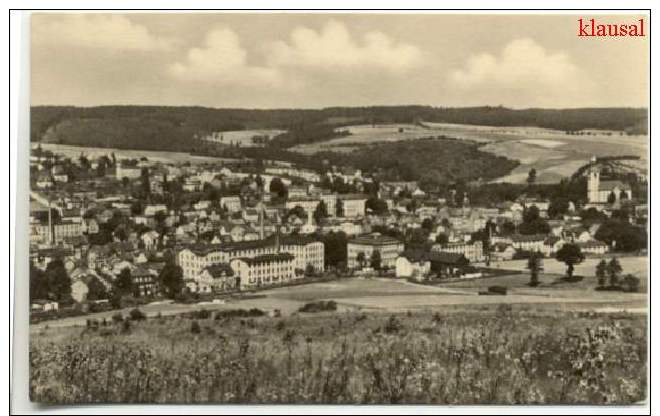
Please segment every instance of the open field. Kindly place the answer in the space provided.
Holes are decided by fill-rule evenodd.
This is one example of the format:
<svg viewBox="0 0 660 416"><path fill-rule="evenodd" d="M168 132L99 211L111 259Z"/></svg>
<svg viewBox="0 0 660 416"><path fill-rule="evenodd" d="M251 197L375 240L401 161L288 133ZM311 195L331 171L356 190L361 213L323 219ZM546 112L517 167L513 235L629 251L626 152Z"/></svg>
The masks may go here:
<svg viewBox="0 0 660 416"><path fill-rule="evenodd" d="M464 404L628 404L646 400L646 325L644 317L622 313L604 315L548 309L534 305L482 305L452 308L435 314L424 311L404 314L336 313L329 312L283 317L193 319L185 317L169 317L110 324L93 328L42 328L31 332L30 355L30 400L52 404L94 403L211 403Z"/></svg>
<svg viewBox="0 0 660 416"><path fill-rule="evenodd" d="M194 163L217 163L231 159L213 157L192 155L188 153L180 152L162 151L132 150L113 148L105 148L67 145L52 143L41 143L42 149L74 159L78 158L82 154L88 157L94 158L104 156L108 156L113 152L117 159L138 159L144 156L151 161L166 163L183 163L187 162Z"/></svg>
<svg viewBox="0 0 660 416"><path fill-rule="evenodd" d="M592 156L620 156L629 155L640 156L644 162L648 160L648 136L629 136L610 131L592 131L587 135L571 135L556 130L533 127L503 127L464 125L445 123L425 123L421 125L408 124L360 125L344 127L340 129L350 131L351 135L323 142L295 146L293 150L309 154L323 150L348 152L355 148L356 144L364 144L442 136L478 142L483 144L481 150L520 161L521 165L514 169L510 174L494 180L498 182L524 183L531 168L537 169L537 183L553 183L572 174L580 167L589 162Z"/></svg>
<svg viewBox="0 0 660 416"><path fill-rule="evenodd" d="M594 311L600 308L616 306L618 310L636 310L644 313L647 306L645 258L623 257L620 261L625 273L635 273L642 281L640 293L604 292L595 291L596 282L594 277L586 277L582 282L566 283L553 283L565 272L565 266L551 259L544 260L546 271L541 276L542 285L533 289L528 286L529 277L527 273L490 278L460 281L433 286L411 283L401 279L377 278L352 278L326 282L263 290L259 292L260 297L245 299L229 299L223 304L177 304L166 301L145 305L139 308L149 316L178 314L200 309L217 310L258 308L268 312L279 309L283 315L292 315L307 302L322 300L335 300L341 312L369 311L382 313L427 310L440 310L465 305L509 304L554 305L559 309ZM110 319L118 310L68 318L39 323L31 327L60 327L84 325L87 318ZM503 285L509 287L509 294L505 296L484 296L477 294L491 285ZM589 258L584 264L576 267L576 275L593 276L593 269L598 261ZM524 270L526 265L523 261L506 262L501 268ZM128 316L130 307L119 312Z"/></svg>
<svg viewBox="0 0 660 416"><path fill-rule="evenodd" d="M241 147L252 147L257 145L251 140L255 136L268 136L269 140L278 135L286 132L285 130L269 129L259 129L255 130L248 130L226 131L218 132L213 136L209 136L202 138L205 140L217 143L229 144L232 143Z"/></svg>

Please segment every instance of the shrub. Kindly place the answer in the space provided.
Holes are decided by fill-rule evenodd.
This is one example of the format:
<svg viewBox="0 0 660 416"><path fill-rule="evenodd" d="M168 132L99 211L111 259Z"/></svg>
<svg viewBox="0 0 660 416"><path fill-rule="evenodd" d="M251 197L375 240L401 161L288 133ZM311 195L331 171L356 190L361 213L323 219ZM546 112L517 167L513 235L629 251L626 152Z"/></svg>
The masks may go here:
<svg viewBox="0 0 660 416"><path fill-rule="evenodd" d="M623 287L625 291L630 292L639 292L640 280L639 278L631 274L627 274L623 279Z"/></svg>
<svg viewBox="0 0 660 416"><path fill-rule="evenodd" d="M127 319L123 321L122 328L122 333L126 334L130 333L131 329L131 324L129 320Z"/></svg>
<svg viewBox="0 0 660 416"><path fill-rule="evenodd" d="M201 333L201 329L199 324L197 321L193 321L191 324L190 330L192 334L197 334Z"/></svg>
<svg viewBox="0 0 660 416"><path fill-rule="evenodd" d="M122 322L124 319L123 320L123 315L120 313L114 313L112 317L112 321L116 323Z"/></svg>
<svg viewBox="0 0 660 416"><path fill-rule="evenodd" d="M130 311L129 315L131 320L136 321L146 320L146 316L140 309L136 308L135 308Z"/></svg>
<svg viewBox="0 0 660 416"><path fill-rule="evenodd" d="M506 295L507 293L507 287L494 285L495 286L489 286L488 288L488 292L494 294L502 295Z"/></svg>
<svg viewBox="0 0 660 416"><path fill-rule="evenodd" d="M392 315L388 320L388 321L384 328L384 331L389 334L398 333L403 327L402 323L400 321L396 316Z"/></svg>
<svg viewBox="0 0 660 416"><path fill-rule="evenodd" d="M306 303L306 304L299 308L299 312L309 313L313 313L325 311L337 311L337 302L330 300L332 301L319 301Z"/></svg>

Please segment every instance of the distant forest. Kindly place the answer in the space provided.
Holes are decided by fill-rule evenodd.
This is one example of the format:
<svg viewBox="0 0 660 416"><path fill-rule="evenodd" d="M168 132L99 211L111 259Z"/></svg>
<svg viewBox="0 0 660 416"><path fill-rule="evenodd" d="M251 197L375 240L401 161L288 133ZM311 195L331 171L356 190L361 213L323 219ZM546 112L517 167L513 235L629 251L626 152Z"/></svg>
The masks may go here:
<svg viewBox="0 0 660 416"><path fill-rule="evenodd" d="M497 126L533 126L568 131L577 131L585 129L603 129L621 131L631 134L646 134L647 109L622 108L548 109L531 109L517 110L500 107L445 108L425 106L336 107L321 109L283 109L267 110L245 109L218 109L199 107L125 106L106 106L85 108L60 106L37 106L31 108L31 140L76 145L144 150L200 151L205 147L199 138L212 132L267 128L283 129L288 131L270 141L269 146L286 149L297 144L328 140L343 134L334 130L338 127L355 124L440 122Z"/></svg>

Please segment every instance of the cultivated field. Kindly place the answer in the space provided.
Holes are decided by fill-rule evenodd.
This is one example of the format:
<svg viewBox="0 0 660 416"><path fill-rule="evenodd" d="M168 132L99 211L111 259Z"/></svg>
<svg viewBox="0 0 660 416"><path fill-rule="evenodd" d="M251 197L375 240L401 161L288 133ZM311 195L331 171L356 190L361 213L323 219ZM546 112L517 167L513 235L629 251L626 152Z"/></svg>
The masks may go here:
<svg viewBox="0 0 660 416"><path fill-rule="evenodd" d="M403 404L408 403L451 404L628 404L646 400L646 329L644 317L623 313L603 315L559 311L527 306L484 305L437 313L422 312L403 314L336 313L304 314L280 318L198 318L174 317L114 323L92 328L41 329L32 333L30 347L30 398L35 402L55 404L84 403L326 403Z"/></svg>
<svg viewBox="0 0 660 416"><path fill-rule="evenodd" d="M618 132L602 131L590 131L588 135L570 135L556 130L533 127L506 127L478 126L442 123L424 123L423 126L411 124L365 125L342 127L341 129L350 131L351 135L323 142L295 146L294 150L306 153L313 153L321 150L350 151L358 144L365 144L390 141L409 140L440 136L475 141L483 144L481 150L520 161L522 164L505 177L499 178L494 182L503 182L522 183L526 180L529 170L534 167L537 171L537 182L542 183L553 183L572 174L590 160L592 156L618 156L629 155L640 156L644 161L648 160L648 136L621 136Z"/></svg>

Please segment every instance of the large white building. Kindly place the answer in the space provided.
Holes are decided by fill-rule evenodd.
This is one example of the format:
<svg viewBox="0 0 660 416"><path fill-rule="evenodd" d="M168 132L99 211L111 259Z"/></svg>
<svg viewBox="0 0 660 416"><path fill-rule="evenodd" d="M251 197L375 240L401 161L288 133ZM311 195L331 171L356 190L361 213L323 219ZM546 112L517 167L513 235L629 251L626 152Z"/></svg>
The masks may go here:
<svg viewBox="0 0 660 416"><path fill-rule="evenodd" d="M260 287L290 282L294 279L304 277L304 274L296 272L294 256L288 253L275 253L249 258L235 258L230 261L230 266L234 274L238 279L241 290L258 288Z"/></svg>
<svg viewBox="0 0 660 416"><path fill-rule="evenodd" d="M365 265L369 265L374 252L378 251L380 254L382 268L394 268L398 257L404 250L404 243L392 237L382 235L378 232L357 237L348 241L347 246L347 268L354 269L360 268L362 265L358 258L362 252L363 254Z"/></svg>
<svg viewBox="0 0 660 416"><path fill-rule="evenodd" d="M610 195L614 195L614 201L618 202L624 199L630 200L632 197L632 191L629 185L617 180L602 181L600 177L600 171L597 166L593 166L589 169L588 178L588 202L593 204L610 203Z"/></svg>
<svg viewBox="0 0 660 416"><path fill-rule="evenodd" d="M183 272L184 279L196 279L206 267L221 264L229 264L234 258L252 258L266 255L284 253L291 254L294 258L293 262L294 268L304 272L310 266L317 272L322 272L324 268L324 243L300 236L272 236L263 240L236 242L225 244L215 244L191 246L180 251L177 256L178 262Z"/></svg>

